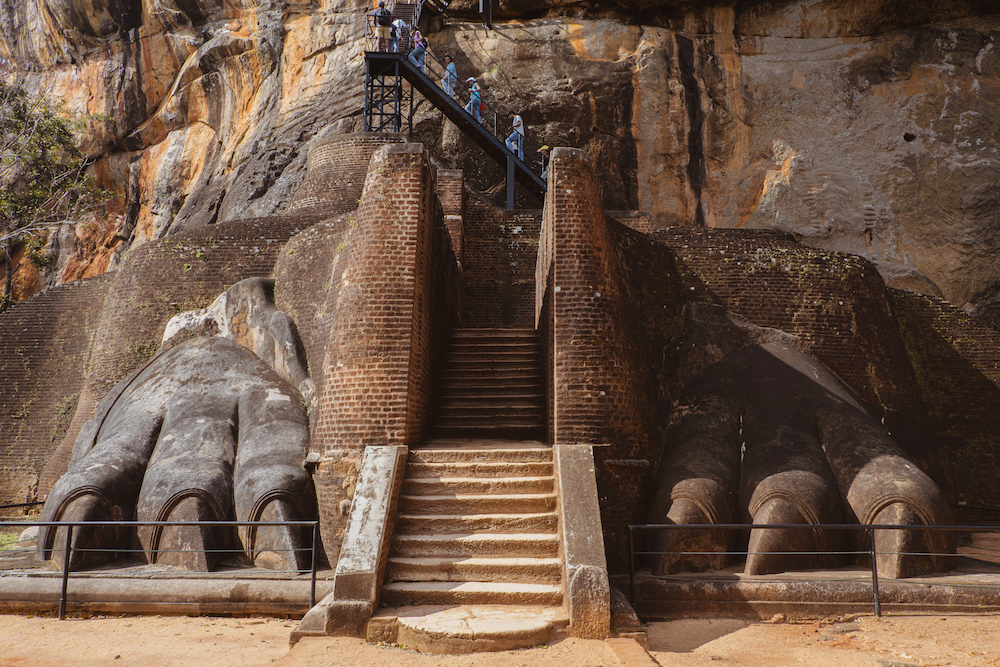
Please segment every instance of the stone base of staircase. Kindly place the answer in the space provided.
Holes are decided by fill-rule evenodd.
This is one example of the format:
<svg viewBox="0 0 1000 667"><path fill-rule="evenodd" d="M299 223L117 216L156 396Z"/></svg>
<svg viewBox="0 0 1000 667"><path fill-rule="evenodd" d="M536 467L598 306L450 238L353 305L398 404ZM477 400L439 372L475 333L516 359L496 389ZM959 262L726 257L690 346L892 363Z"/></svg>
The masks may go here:
<svg viewBox="0 0 1000 667"><path fill-rule="evenodd" d="M563 607L528 605L467 605L426 605L385 608L378 611L368 624L366 640L373 643L384 642L427 653L444 654L459 654L509 650L547 644L565 636L569 620Z"/></svg>

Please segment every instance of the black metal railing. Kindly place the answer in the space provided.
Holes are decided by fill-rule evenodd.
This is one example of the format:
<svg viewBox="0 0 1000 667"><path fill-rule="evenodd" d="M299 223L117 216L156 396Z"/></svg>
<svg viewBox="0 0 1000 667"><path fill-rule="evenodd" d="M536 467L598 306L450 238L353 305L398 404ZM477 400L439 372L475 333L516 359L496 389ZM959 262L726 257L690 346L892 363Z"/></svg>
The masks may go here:
<svg viewBox="0 0 1000 667"><path fill-rule="evenodd" d="M870 574L872 585L872 599L874 614L881 617L881 607L879 587L878 557L892 554L876 551L876 533L881 530L904 531L968 533L973 532L1000 532L1000 526L970 525L894 525L870 524L866 525L852 524L634 524L628 526L629 578L629 600L633 605L637 602L636 591L637 557L644 560L650 557L669 555L702 556L723 556L735 559L758 555L819 556L867 556L870 560ZM637 549L637 532L675 530L702 531L732 531L747 532L761 529L802 530L817 531L826 530L860 532L866 533L867 548L863 550L810 551L752 552L748 550L704 551L664 551L647 548ZM934 553L923 551L903 554L918 557L955 557L956 553ZM986 554L978 554L1000 558L1000 550Z"/></svg>
<svg viewBox="0 0 1000 667"><path fill-rule="evenodd" d="M308 570L310 577L308 609L316 605L316 583L319 558L319 521L102 521L46 522L30 521L0 521L0 531L12 528L25 529L31 527L65 529L65 539L62 545L51 545L53 555L62 550L62 580L59 604L59 619L65 619L68 596L69 581L73 575L70 565L73 554L86 552L99 553L113 553L118 560L134 564L140 564L145 559L145 549L89 549L73 547L74 527L109 527L124 528L181 526L186 527L209 527L223 529L235 529L246 526L252 530L264 527L302 527L311 529L311 541L308 547L283 550L294 555L308 552L310 565ZM222 559L243 556L246 552L241 546L228 549L205 549L201 550L163 549L156 550L158 555L170 553L205 553ZM176 578L186 576L205 576L205 572L187 572L170 569L163 577ZM286 570L267 569L267 575L304 575L307 570L302 569ZM281 551L269 547L267 551ZM129 556L136 557L129 561Z"/></svg>

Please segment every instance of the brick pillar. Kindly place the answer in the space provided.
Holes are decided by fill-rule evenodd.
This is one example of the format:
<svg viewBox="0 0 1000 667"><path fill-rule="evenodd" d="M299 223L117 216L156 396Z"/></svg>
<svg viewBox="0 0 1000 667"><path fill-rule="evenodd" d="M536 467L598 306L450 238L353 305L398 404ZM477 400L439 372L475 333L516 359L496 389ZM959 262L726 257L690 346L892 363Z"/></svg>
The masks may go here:
<svg viewBox="0 0 1000 667"><path fill-rule="evenodd" d="M396 144L383 147L373 155L353 227L345 238L343 251L348 257L340 282L332 328L326 348L323 384L311 449L322 456L315 475L324 543L330 562L335 562L357 476L362 451L365 446L412 444L422 439L429 421L431 337L431 260L435 206L433 176L422 144Z"/></svg>
<svg viewBox="0 0 1000 667"><path fill-rule="evenodd" d="M618 248L601 205L601 198L587 153L576 149L556 148L552 156L539 263L551 305L549 342L552 361L552 422L554 444L594 444L599 494L609 558L618 567L625 550L625 525L638 519L656 443L655 400L655 370L648 362L650 352L642 326L631 302Z"/></svg>
<svg viewBox="0 0 1000 667"><path fill-rule="evenodd" d="M437 190L446 224L454 252L459 263L464 263L464 213L465 209L464 194L464 182L462 170L438 169L437 174Z"/></svg>

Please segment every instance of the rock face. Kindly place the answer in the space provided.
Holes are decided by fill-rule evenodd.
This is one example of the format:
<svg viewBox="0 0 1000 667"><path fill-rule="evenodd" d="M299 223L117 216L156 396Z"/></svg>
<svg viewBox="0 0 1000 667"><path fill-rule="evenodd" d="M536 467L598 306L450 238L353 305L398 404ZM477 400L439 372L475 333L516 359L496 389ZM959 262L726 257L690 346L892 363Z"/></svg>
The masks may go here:
<svg viewBox="0 0 1000 667"><path fill-rule="evenodd" d="M433 54L453 53L460 75L478 75L488 96L522 112L530 138L590 150L608 209L643 209L663 224L782 229L821 249L855 252L873 261L890 285L937 295L1000 320L1000 272L992 240L997 231L998 113L993 101L1000 87L999 20L989 0L947 0L918 8L889 0L802 0L782 3L653 1L637 3L497 2L494 31L484 31L471 2L461 1L427 26ZM371 4L358 0L192 0L180 3L163 0L5 0L0 3L0 55L10 59L29 87L63 98L70 113L98 114L93 151L106 184L120 193L122 242L113 251L183 229L280 211L302 178L309 144L330 134L361 129L363 13ZM451 167L462 167L474 185L489 192L503 176L426 104L418 106L414 135Z"/></svg>

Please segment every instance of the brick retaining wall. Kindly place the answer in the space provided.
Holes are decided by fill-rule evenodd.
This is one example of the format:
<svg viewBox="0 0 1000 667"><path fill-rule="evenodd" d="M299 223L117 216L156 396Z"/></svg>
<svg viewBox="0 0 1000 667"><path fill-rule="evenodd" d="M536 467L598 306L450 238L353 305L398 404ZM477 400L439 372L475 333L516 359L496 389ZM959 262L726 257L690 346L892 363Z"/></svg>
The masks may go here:
<svg viewBox="0 0 1000 667"><path fill-rule="evenodd" d="M0 505L38 500L38 484L44 466L64 437L76 408L83 379L84 363L94 335L97 321L112 276L102 276L55 287L24 301L0 316L0 412Z"/></svg>

